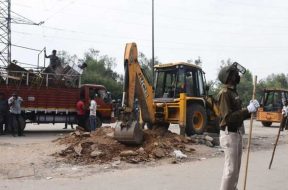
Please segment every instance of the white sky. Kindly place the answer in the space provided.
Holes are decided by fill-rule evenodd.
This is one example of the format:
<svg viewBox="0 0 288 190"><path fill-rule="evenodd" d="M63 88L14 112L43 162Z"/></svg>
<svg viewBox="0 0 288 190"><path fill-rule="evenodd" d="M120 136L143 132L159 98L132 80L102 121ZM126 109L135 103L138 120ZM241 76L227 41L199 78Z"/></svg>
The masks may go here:
<svg viewBox="0 0 288 190"><path fill-rule="evenodd" d="M261 79L272 73L287 73L288 69L288 10L288 1L281 0L172 0L155 0L155 54L162 63L173 61L186 61L190 58L194 60L199 56L201 57L204 71L208 80L216 79L221 60L230 58L240 63ZM75 54L80 58L90 47L100 51L101 55L105 54L116 58L117 66L116 71L123 74L123 58L125 43L135 41L138 46L138 50L144 53L147 57L151 59L152 46L151 33L152 7L152 0L39 0L12 0L12 11L28 18L36 22L45 21L42 26L12 25L12 43L18 45L39 49L46 46L49 53L54 49L66 51L70 54ZM37 64L37 53L13 47L12 52L12 58L22 62Z"/></svg>

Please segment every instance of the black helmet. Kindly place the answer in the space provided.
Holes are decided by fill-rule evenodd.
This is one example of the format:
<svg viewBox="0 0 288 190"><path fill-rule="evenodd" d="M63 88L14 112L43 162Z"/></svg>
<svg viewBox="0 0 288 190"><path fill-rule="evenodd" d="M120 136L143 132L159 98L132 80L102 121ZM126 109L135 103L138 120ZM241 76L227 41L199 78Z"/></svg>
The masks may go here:
<svg viewBox="0 0 288 190"><path fill-rule="evenodd" d="M226 84L229 76L232 71L240 72L240 73L244 74L246 71L246 69L238 63L236 62L235 62L231 65L230 65L223 67L220 71L218 75L218 79L219 79L221 83Z"/></svg>

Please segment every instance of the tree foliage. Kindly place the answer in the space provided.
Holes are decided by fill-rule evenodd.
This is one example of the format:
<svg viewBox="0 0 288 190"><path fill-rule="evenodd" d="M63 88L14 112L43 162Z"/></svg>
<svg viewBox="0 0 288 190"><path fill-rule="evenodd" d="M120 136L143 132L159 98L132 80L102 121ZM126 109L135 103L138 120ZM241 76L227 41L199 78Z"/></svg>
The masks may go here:
<svg viewBox="0 0 288 190"><path fill-rule="evenodd" d="M100 51L93 49L89 49L85 54L83 59L79 59L76 55L71 56L66 51L61 51L61 55L60 58L62 63L65 64L72 62L85 62L88 66L84 71L82 75L82 83L87 83L104 85L112 94L113 98L121 98L122 94L123 76L115 71L115 65L116 67L115 59L106 55L100 55ZM279 74L273 74L272 74L263 79L258 82L256 90L256 98L259 99L261 95L261 91L265 88L281 88L288 89L288 75L283 73ZM237 90L243 102L243 105L247 105L249 101L252 97L253 85L253 80L252 73L247 69L246 73L241 77L240 83L237 87ZM153 66L152 59L147 58L142 52L139 52L138 59L143 71L146 75L151 85L152 84L153 72ZM221 82L217 79L215 80L211 80L206 83L210 86L209 94L210 94L216 97L220 90L222 86ZM230 58L226 60L222 60L218 72L224 67L233 63ZM199 57L198 59L194 61L197 65L201 66L203 65ZM155 65L160 64L159 60L155 57ZM191 59L186 62L194 62Z"/></svg>
<svg viewBox="0 0 288 190"><path fill-rule="evenodd" d="M107 55L100 55L100 51L94 49L90 49L85 53L84 58L80 59L75 55L71 56L66 51L61 51L60 56L59 55L62 65L74 63L77 64L85 62L87 64L87 68L85 68L82 74L81 81L82 79L82 84L95 84L104 85L107 90L111 92L113 98L117 99L121 99L122 93L123 80L123 76L114 71L116 65L115 58L110 57Z"/></svg>
<svg viewBox="0 0 288 190"><path fill-rule="evenodd" d="M144 53L140 52L139 53L138 60L142 69L142 70L145 74L146 75L148 80L151 85L154 85L152 84L153 80L153 63L152 59L148 59ZM159 63L157 56L154 60L154 65L160 64L160 61Z"/></svg>
<svg viewBox="0 0 288 190"><path fill-rule="evenodd" d="M104 85L107 89L109 91L112 93L112 97L117 99L121 98L122 94L122 92L123 76L112 70L116 67L115 59L110 57L106 55L99 55L99 51L93 50L95 49L90 49L86 54L85 52L84 61L88 66L84 71L82 75L82 83L87 83Z"/></svg>

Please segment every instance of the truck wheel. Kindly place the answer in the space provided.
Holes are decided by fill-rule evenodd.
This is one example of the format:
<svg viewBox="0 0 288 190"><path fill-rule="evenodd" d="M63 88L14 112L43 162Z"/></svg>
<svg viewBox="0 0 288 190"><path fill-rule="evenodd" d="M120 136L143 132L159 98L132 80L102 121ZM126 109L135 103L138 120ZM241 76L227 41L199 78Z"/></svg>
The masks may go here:
<svg viewBox="0 0 288 190"><path fill-rule="evenodd" d="M263 126L268 127L270 127L272 124L272 122L267 122L263 121L261 122Z"/></svg>
<svg viewBox="0 0 288 190"><path fill-rule="evenodd" d="M19 118L20 126L23 132L25 130L26 124L26 123L23 117L21 115ZM16 124L17 126L17 121L15 120L13 120L11 124L10 122L8 123L10 130L16 129L17 131Z"/></svg>
<svg viewBox="0 0 288 190"><path fill-rule="evenodd" d="M204 107L198 104L189 104L186 111L186 126L185 130L187 135L190 136L194 134L201 134L205 131L207 120L207 116Z"/></svg>
<svg viewBox="0 0 288 190"><path fill-rule="evenodd" d="M85 121L85 131L90 132L91 131L90 127L90 123L89 118L88 116L87 119Z"/></svg>
<svg viewBox="0 0 288 190"><path fill-rule="evenodd" d="M24 131L26 126L26 123L23 117L21 116L20 115L19 120L22 131Z"/></svg>
<svg viewBox="0 0 288 190"><path fill-rule="evenodd" d="M96 128L100 128L102 126L102 122L100 117L96 116Z"/></svg>

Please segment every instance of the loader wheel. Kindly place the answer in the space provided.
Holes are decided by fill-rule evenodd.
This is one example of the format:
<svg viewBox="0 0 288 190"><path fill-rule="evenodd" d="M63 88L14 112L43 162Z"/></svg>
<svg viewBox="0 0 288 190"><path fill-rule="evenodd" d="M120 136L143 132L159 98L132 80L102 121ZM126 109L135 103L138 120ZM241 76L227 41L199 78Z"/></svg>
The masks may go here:
<svg viewBox="0 0 288 190"><path fill-rule="evenodd" d="M143 129L145 129L145 124L147 127L147 129L152 130L153 129L153 125L151 123L147 122L144 122L139 126Z"/></svg>
<svg viewBox="0 0 288 190"><path fill-rule="evenodd" d="M148 122L146 124L148 129L151 130L155 129L153 128L156 127L154 128L161 127L162 127L168 130L170 123L164 123L157 125L159 126L154 126L154 125ZM145 123L144 124L145 126Z"/></svg>
<svg viewBox="0 0 288 190"><path fill-rule="evenodd" d="M185 130L187 135L190 136L194 134L201 134L205 131L207 120L207 116L205 110L202 105L196 104L191 104L187 106L186 121L186 126Z"/></svg>
<svg viewBox="0 0 288 190"><path fill-rule="evenodd" d="M266 122L262 121L262 123L261 121L262 125L266 127L270 127L272 124L272 122Z"/></svg>

